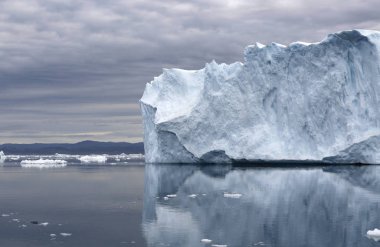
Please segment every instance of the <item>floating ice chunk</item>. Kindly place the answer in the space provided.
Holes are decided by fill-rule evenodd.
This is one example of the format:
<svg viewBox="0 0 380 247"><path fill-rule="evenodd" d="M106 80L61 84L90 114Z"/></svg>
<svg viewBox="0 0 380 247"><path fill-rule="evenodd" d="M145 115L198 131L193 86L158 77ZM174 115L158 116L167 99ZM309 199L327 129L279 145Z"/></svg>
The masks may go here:
<svg viewBox="0 0 380 247"><path fill-rule="evenodd" d="M242 195L243 194L235 193L226 193L225 191L224 196L224 197L229 198L237 198L237 199L241 197Z"/></svg>
<svg viewBox="0 0 380 247"><path fill-rule="evenodd" d="M21 161L21 166L27 168L33 167L40 168L51 168L60 167L64 167L67 165L67 161L61 160L52 160L44 159L40 159L38 160L25 160Z"/></svg>
<svg viewBox="0 0 380 247"><path fill-rule="evenodd" d="M254 246L262 246L266 244L263 242L257 242L259 243L255 243Z"/></svg>
<svg viewBox="0 0 380 247"><path fill-rule="evenodd" d="M11 215L7 214L2 214L1 217L9 217Z"/></svg>
<svg viewBox="0 0 380 247"><path fill-rule="evenodd" d="M47 222L42 222L44 223L40 223L39 225L44 226L46 226L50 224Z"/></svg>
<svg viewBox="0 0 380 247"><path fill-rule="evenodd" d="M0 163L4 163L4 162L6 158L6 157L3 151L0 151Z"/></svg>
<svg viewBox="0 0 380 247"><path fill-rule="evenodd" d="M166 200L170 199L169 198L165 196L163 199Z"/></svg>
<svg viewBox="0 0 380 247"><path fill-rule="evenodd" d="M376 228L373 230L371 230L367 231L367 237L372 239L376 241L380 241L380 230Z"/></svg>
<svg viewBox="0 0 380 247"><path fill-rule="evenodd" d="M103 155L87 155L79 157L79 160L83 163L105 163L107 160L107 156Z"/></svg>
<svg viewBox="0 0 380 247"><path fill-rule="evenodd" d="M204 243L210 243L213 241L209 239L201 239L201 242Z"/></svg>
<svg viewBox="0 0 380 247"><path fill-rule="evenodd" d="M60 233L61 236L66 237L70 236L73 234L71 233Z"/></svg>
<svg viewBox="0 0 380 247"><path fill-rule="evenodd" d="M197 194L193 194L189 195L190 198L194 198L197 197Z"/></svg>
<svg viewBox="0 0 380 247"><path fill-rule="evenodd" d="M20 220L18 219L12 219L13 222L20 222Z"/></svg>
<svg viewBox="0 0 380 247"><path fill-rule="evenodd" d="M24 224L22 224L22 225L18 227L22 228L26 228L28 226Z"/></svg>
<svg viewBox="0 0 380 247"><path fill-rule="evenodd" d="M178 196L175 194L170 194L166 196L169 198L174 198Z"/></svg>
<svg viewBox="0 0 380 247"><path fill-rule="evenodd" d="M54 238L54 237L58 236L55 234L50 234L50 237Z"/></svg>
<svg viewBox="0 0 380 247"><path fill-rule="evenodd" d="M227 245L213 244L212 247L227 247Z"/></svg>

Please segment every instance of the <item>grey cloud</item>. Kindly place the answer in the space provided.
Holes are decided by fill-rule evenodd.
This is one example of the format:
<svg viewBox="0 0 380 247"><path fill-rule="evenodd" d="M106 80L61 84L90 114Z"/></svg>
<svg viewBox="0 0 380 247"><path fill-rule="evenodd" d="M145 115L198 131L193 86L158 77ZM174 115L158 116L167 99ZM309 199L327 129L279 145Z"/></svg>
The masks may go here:
<svg viewBox="0 0 380 247"><path fill-rule="evenodd" d="M145 84L161 73L162 68L177 67L187 69L199 69L214 58L218 62L241 61L244 47L257 41L267 43L274 41L285 44L298 40L319 41L328 33L352 28L380 29L379 0L323 0L319 1L303 0L232 0L184 1L176 0L158 1L136 0L92 0L88 1L70 0L2 0L0 7L0 142L44 142L79 141L83 139L142 141L142 129L138 101L143 91ZM83 135L74 133L88 133Z"/></svg>

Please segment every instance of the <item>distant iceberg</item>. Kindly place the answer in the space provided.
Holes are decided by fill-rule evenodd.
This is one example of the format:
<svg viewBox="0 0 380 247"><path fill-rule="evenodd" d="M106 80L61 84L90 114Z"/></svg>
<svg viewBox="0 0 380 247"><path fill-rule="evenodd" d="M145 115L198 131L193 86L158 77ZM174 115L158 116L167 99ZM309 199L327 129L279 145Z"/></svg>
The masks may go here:
<svg viewBox="0 0 380 247"><path fill-rule="evenodd" d="M3 151L0 151L0 163L4 163L4 162L6 158L6 157Z"/></svg>
<svg viewBox="0 0 380 247"><path fill-rule="evenodd" d="M105 163L107 160L107 156L103 155L86 155L84 156L80 156L79 159L82 163Z"/></svg>
<svg viewBox="0 0 380 247"><path fill-rule="evenodd" d="M201 70L188 71L179 69L165 69L163 73L147 85L140 101L144 125L145 162L174 163L209 162L221 163L239 160L321 160L325 157L335 156L341 151L380 133L380 31L354 30L331 34L321 42L315 43L296 42L286 46L275 43L264 45L258 43L247 47L244 52L244 63L218 64L214 61L208 64ZM380 155L374 155L364 161L370 163L380 163ZM361 155L360 150L355 148L354 156ZM356 162L355 157L345 161ZM365 148L366 152L371 152L371 149Z"/></svg>
<svg viewBox="0 0 380 247"><path fill-rule="evenodd" d="M33 167L40 168L49 168L64 167L67 165L67 161L61 160L52 160L41 159L37 160L25 160L21 161L21 166L24 167L29 168Z"/></svg>

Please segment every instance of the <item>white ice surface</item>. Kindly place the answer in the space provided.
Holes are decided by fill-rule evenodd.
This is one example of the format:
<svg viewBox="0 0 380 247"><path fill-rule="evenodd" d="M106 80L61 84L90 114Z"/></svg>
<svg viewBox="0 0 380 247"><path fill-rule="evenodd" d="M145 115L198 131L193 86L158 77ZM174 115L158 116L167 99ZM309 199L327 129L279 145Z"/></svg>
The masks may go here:
<svg viewBox="0 0 380 247"><path fill-rule="evenodd" d="M204 243L210 243L213 241L209 239L201 239L201 242Z"/></svg>
<svg viewBox="0 0 380 247"><path fill-rule="evenodd" d="M67 165L67 161L61 160L54 160L40 159L38 160L25 160L21 161L21 166L27 168L35 167L38 168L49 168L64 167Z"/></svg>
<svg viewBox="0 0 380 247"><path fill-rule="evenodd" d="M82 156L78 159L83 163L105 163L107 160L107 156L103 155L84 155L86 156Z"/></svg>
<svg viewBox="0 0 380 247"><path fill-rule="evenodd" d="M376 228L373 230L368 230L367 233L367 237L368 237L376 241L380 241L380 230Z"/></svg>
<svg viewBox="0 0 380 247"><path fill-rule="evenodd" d="M214 61L197 71L188 71L177 69L165 69L163 74L148 83L141 99L141 106L144 124L145 158L147 162L177 163L200 162L229 162L233 159L300 160L320 160L325 157L334 155L355 143L365 140L371 136L380 134L380 51L380 32L364 30L353 30L331 34L321 42L309 44L297 42L287 46L276 43L265 45L259 44L248 46L244 53L244 63L218 64Z"/></svg>
<svg viewBox="0 0 380 247"><path fill-rule="evenodd" d="M0 151L0 163L4 163L4 162L6 158L6 157L3 151Z"/></svg>

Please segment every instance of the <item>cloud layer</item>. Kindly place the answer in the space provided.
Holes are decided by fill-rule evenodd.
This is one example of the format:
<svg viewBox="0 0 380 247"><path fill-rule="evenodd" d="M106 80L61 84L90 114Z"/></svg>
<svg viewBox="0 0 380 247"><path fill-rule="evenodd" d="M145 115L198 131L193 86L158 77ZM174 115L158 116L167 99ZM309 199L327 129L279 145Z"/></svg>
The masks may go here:
<svg viewBox="0 0 380 247"><path fill-rule="evenodd" d="M38 142L72 142L86 139L135 142L142 140L142 128L138 102L146 83L161 73L163 67L178 67L188 69L198 69L211 60L228 63L241 60L244 47L257 41L263 43L276 42L286 44L297 40L310 41L319 41L328 33L352 28L380 29L380 2L376 0L323 0L319 1L301 0L297 1L283 0L225 0L192 1L102 0L83 1L75 0L2 0L0 7L0 143L11 142L25 143Z"/></svg>

